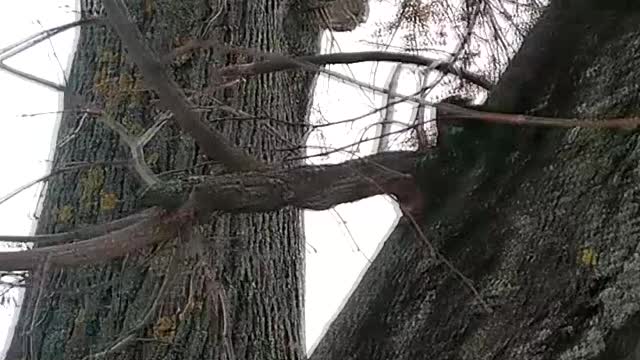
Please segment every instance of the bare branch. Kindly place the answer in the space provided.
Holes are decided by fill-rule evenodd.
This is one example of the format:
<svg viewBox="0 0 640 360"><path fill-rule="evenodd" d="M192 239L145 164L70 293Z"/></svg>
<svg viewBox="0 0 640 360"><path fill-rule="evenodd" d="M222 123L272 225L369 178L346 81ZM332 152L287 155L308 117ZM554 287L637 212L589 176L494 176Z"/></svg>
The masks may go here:
<svg viewBox="0 0 640 360"><path fill-rule="evenodd" d="M338 204L389 192L395 182L404 181L413 173L416 162L420 154L412 152L387 152L334 165L318 166L308 165L290 169L272 170L265 172L247 172L211 177L203 177L201 183L195 185L188 202L171 214L165 214L158 208L148 209L140 221L125 227L121 227L133 219L93 227L87 230L77 230L76 234L85 235L91 231L105 230L106 234L87 240L66 244L15 252L0 252L0 271L13 271L34 269L47 259L52 267L95 263L118 257L152 244L171 239L178 235L182 226L196 221L195 216L207 216L215 211L238 212L260 212L276 210L288 206L318 210L328 209ZM49 235L49 240L69 239L70 234ZM116 223L119 230L112 231Z"/></svg>
<svg viewBox="0 0 640 360"><path fill-rule="evenodd" d="M84 112L81 117L73 131L60 140L56 145L56 150L61 148L65 146L72 140L77 137L80 132L84 126L87 120L91 114L87 112Z"/></svg>
<svg viewBox="0 0 640 360"><path fill-rule="evenodd" d="M102 21L102 19L93 17L89 17L49 29L42 31L16 43L1 49L0 50L0 63L32 47L37 44L69 29L86 24L95 23Z"/></svg>
<svg viewBox="0 0 640 360"><path fill-rule="evenodd" d="M57 244L68 242L84 240L96 237L119 230L134 224L143 220L151 218L154 212L147 210L104 224L93 225L85 228L81 228L68 232L44 235L22 236L0 236L0 242L28 243L32 243L40 245Z"/></svg>
<svg viewBox="0 0 640 360"><path fill-rule="evenodd" d="M39 43L67 30L82 25L97 22L101 20L97 18L86 18L66 24L50 29L42 31L23 40L4 48L0 49L0 69L4 70L23 79L34 82L38 84L57 91L64 91L65 87L61 85L14 68L5 64L4 61L34 46Z"/></svg>
<svg viewBox="0 0 640 360"><path fill-rule="evenodd" d="M0 63L0 69L4 70L12 74L25 80L27 80L43 86L50 89L61 92L65 90L64 86L48 80L39 77L22 71L9 66L1 62Z"/></svg>
<svg viewBox="0 0 640 360"><path fill-rule="evenodd" d="M435 145L435 138L430 144L428 133L427 131L431 117L427 120L426 106L420 104L412 108L412 113L410 117L412 126L414 126L414 133L417 144L418 151L425 150L430 145ZM425 71L418 71L419 78L418 83L421 90L419 94L423 100L426 100L427 91L421 91L424 89L428 89L430 86L428 79L429 72ZM427 127L423 126L427 123Z"/></svg>
<svg viewBox="0 0 640 360"><path fill-rule="evenodd" d="M260 212L277 210L286 206L294 206L298 208L316 210L326 210L340 204L386 193L389 185L405 178L413 173L415 164L420 154L413 152L401 151L397 152L387 152L331 165L306 165L295 168L271 171L266 173L255 173L233 174L206 178L204 182L194 187L190 201L199 213L207 214L216 210L231 212Z"/></svg>
<svg viewBox="0 0 640 360"><path fill-rule="evenodd" d="M179 210L172 214L161 216L163 212L160 208L149 209L151 217L127 227L95 238L74 243L32 249L24 251L10 252L0 252L0 271L14 271L35 269L47 259L52 267L57 266L71 266L85 264L93 264L103 261L123 256L131 252L153 244L172 239L178 235L180 226L193 220L193 211L186 209Z"/></svg>
<svg viewBox="0 0 640 360"><path fill-rule="evenodd" d="M435 69L446 74L450 74L455 75L480 87L489 90L493 87L493 83L479 75L467 71L455 66L451 63L443 62L439 60L411 54L379 51L368 51L366 52L338 53L307 56L292 58L290 59L308 63L320 66L332 64L348 64L371 61L376 61L395 62L425 66L429 66L436 65ZM295 69L300 67L299 63L291 61L284 61L281 59L270 59L265 61L231 66L220 69L221 75L228 76L254 76L260 74Z"/></svg>
<svg viewBox="0 0 640 360"><path fill-rule="evenodd" d="M183 131L192 136L208 157L219 160L230 170L237 171L242 171L266 168L266 165L250 156L243 151L231 145L221 133L209 127L201 121L197 113L191 109L193 107L175 82L168 75L163 66L157 59L152 50L147 47L138 28L128 20L127 10L119 0L105 0L104 5L110 22L126 48L131 58L138 66L146 82L157 91L161 102L174 113L176 120Z"/></svg>
<svg viewBox="0 0 640 360"><path fill-rule="evenodd" d="M69 165L52 171L52 172L28 183L23 185L0 198L0 205L4 203L17 195L23 191L38 183L45 181L55 176L68 171L95 166L95 165L106 164L113 166L125 166L131 164L127 161L113 161L96 161L98 162L85 163Z"/></svg>
<svg viewBox="0 0 640 360"><path fill-rule="evenodd" d="M260 212L276 210L288 206L317 210L325 210L341 203L349 202L384 193L392 193L398 183L404 183L413 172L415 164L420 154L413 152L386 152L333 165L316 166L310 165L289 169L247 172L211 177L202 177L191 188L188 184L179 184L185 188L182 192L174 190L172 194L184 197L186 192L191 194L187 203L170 215L160 216L162 211L157 208L148 209L148 217L137 223L89 240L19 252L0 252L0 271L14 271L34 269L46 260L53 266L87 264L118 257L146 246L176 237L182 225L195 221L195 215L206 216L215 211L238 212ZM612 123L627 128L639 123L640 118L614 119L605 121L537 118L520 115L497 114L471 110L451 104L442 103L435 106L453 119L478 118L482 120L541 125L580 126L603 128ZM161 193L162 189L154 189L147 194ZM538 122L523 122L532 119ZM104 226L116 226L112 223ZM91 228L94 232L100 228Z"/></svg>
<svg viewBox="0 0 640 360"><path fill-rule="evenodd" d="M437 120L451 121L455 123L458 123L470 120L477 120L491 123L495 123L530 126L541 126L571 128L575 127L597 129L622 129L631 130L640 127L640 117L635 117L604 119L590 119L562 118L542 117L519 114L511 114L487 112L475 110L447 103L439 103L434 105L440 114L437 116Z"/></svg>
<svg viewBox="0 0 640 360"><path fill-rule="evenodd" d="M308 159L312 158L325 156L340 152L353 152L348 149L353 147L361 145L363 143L376 140L383 136L389 136L399 134L410 130L428 123L435 120L428 120L426 121L409 125L405 123L400 123L406 127L397 130L391 131L384 135L375 136L370 138L366 138L362 137L357 141L338 147L332 148L326 151L314 154L298 157L291 158L290 161L304 159ZM374 126L377 124L371 124Z"/></svg>
<svg viewBox="0 0 640 360"><path fill-rule="evenodd" d="M383 112L384 113L383 120L376 127L377 131L376 132L379 138L375 147L377 152L382 152L387 150L389 141L388 133L394 120L395 107L393 103L394 99L391 95L387 95ZM399 77L402 71L402 64L397 64L387 80L386 87L392 92L397 92L398 83Z"/></svg>
<svg viewBox="0 0 640 360"><path fill-rule="evenodd" d="M140 138L136 138L130 135L124 126L110 118L109 115L105 115L99 118L105 124L119 135L120 140L126 144L130 149L133 161L133 166L143 183L147 186L152 186L157 184L161 181L147 165L144 156L144 147L153 137L166 122L167 119L162 119L158 121L145 132Z"/></svg>

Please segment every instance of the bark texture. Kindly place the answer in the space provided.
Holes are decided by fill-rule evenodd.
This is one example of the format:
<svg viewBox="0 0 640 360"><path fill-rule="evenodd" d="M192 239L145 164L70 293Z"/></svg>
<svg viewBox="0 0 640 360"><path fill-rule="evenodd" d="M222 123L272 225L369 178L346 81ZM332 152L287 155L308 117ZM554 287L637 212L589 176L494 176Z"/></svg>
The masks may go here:
<svg viewBox="0 0 640 360"><path fill-rule="evenodd" d="M102 266L51 270L34 274L34 288L28 290L9 355L9 359L78 359L107 350L105 358L132 359L304 359L303 314L304 239L301 232L299 211L289 208L262 214L216 215L204 226L183 231L203 239L205 260L214 272L207 275L196 269L194 257L188 254L177 261L172 255L175 244L165 244ZM257 0L216 2L160 0L156 1L125 1L136 23L155 52L162 55L196 37L217 41L221 44L302 56L318 52L319 27L310 27L307 17L293 1ZM283 161L287 156L300 157L299 153L278 151L285 148L300 148L314 77L303 73L265 74L238 85L214 91L214 95L229 105L259 117L237 120L222 112L210 111L202 115L224 133L228 140L268 163ZM157 108L157 96L144 88L140 75L122 50L118 37L106 26L82 27L65 98L65 108L92 106L100 108L135 135L152 124L164 110ZM134 212L141 189L129 169L97 165L89 170L66 173L49 182L37 233L65 232L86 224L106 222ZM72 162L104 162L127 159L131 155L120 145L117 135L101 124L71 113L62 118L53 169ZM203 94L211 84L211 68L234 64L246 60L213 49L184 55L171 64L171 73L196 105L215 107L215 102ZM155 172L194 167L190 174L210 173L213 168L200 165L204 160L192 140L172 125L165 127L146 149L147 160ZM101 14L101 0L83 0L81 4L84 15ZM152 313L147 314L161 293L165 295ZM216 280L217 292L211 292L211 275ZM116 345L125 336L130 336L124 347Z"/></svg>
<svg viewBox="0 0 640 360"><path fill-rule="evenodd" d="M461 277L430 252L406 219L401 221L309 359L313 360L350 359L640 359L640 204L638 200L640 189L640 139L637 131L577 129L530 129L491 125L480 125L463 130L469 141L455 149L442 150L442 179L427 181L425 219L420 226L427 238L468 279L493 311L489 314ZM524 43L485 105L490 111L523 112L538 115L582 118L627 116L640 114L640 29L640 4L628 1L553 1Z"/></svg>

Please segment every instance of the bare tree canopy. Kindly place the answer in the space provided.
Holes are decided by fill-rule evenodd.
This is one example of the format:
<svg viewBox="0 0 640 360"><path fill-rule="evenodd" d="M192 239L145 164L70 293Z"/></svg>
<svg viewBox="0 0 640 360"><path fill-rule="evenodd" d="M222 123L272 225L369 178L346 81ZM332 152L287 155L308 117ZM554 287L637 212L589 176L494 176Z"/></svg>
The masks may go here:
<svg viewBox="0 0 640 360"><path fill-rule="evenodd" d="M184 359L306 359L302 330L304 243L300 220L300 209L322 210L377 194L394 195L404 215L357 287L309 359L629 359L637 357L640 285L637 228L637 96L640 5L626 1L551 1L496 84L458 64L475 24L487 20L487 9L497 2L460 2L468 8L465 35L450 63L405 54L353 53L318 55L321 30L348 31L367 19L368 1L343 0L300 2L244 1L220 3L216 9L196 1L160 2L103 0L105 4L82 0L83 21L72 74L68 85L43 84L65 92L65 107L54 167L36 237L0 237L0 241L35 242L33 250L0 253L0 272L26 271L27 294L8 358L19 359L169 358ZM392 151L331 165L303 165L308 113L315 76L329 64L371 60L407 62L454 76L479 88L490 89L488 100L478 108L426 101L423 90L409 96L349 79L344 80L388 95L388 101L405 101L437 109L438 146L418 142L417 151ZM421 26L425 8L419 2L405 0L399 6L411 26ZM418 117L411 126L417 139L424 139L424 124ZM182 168L191 170L167 181L160 174ZM434 3L430 16L448 14ZM109 166L127 158L128 170ZM195 109L206 106L214 110L204 115ZM67 167L77 161L92 165L85 167ZM37 83L40 79L15 73Z"/></svg>

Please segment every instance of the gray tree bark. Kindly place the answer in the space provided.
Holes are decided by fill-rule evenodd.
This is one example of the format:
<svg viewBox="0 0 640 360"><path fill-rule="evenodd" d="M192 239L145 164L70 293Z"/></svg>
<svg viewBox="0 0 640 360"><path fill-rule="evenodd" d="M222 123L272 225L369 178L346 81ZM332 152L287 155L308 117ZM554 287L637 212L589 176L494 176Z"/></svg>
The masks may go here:
<svg viewBox="0 0 640 360"><path fill-rule="evenodd" d="M214 272L207 278L187 256L176 261L171 244L164 244L104 265L43 272L33 276L32 287L28 289L8 359L79 359L95 357L126 359L304 359L303 318L304 242L298 209L288 208L261 214L216 215L204 226L186 231L203 238L205 259ZM300 56L318 53L320 27L308 18L310 13L293 1L256 0L215 2L162 0L158 1L125 1L150 46L159 54L165 54L189 40L199 37L218 42L221 47L182 56L170 65L173 74L193 102L204 107L217 105L205 95L213 83L210 69L248 60L220 51L225 45ZM300 148L315 76L297 71L262 75L236 86L215 90L213 95L233 107L258 116L254 119L236 119L224 112L210 111L202 115L233 142L268 164L303 155L278 149ZM144 88L141 76L121 48L119 39L108 25L90 25L81 30L65 98L65 110L95 106L136 134L153 124L161 115L154 93ZM130 170L108 165L97 165L85 170L65 173L49 182L37 233L59 233L88 224L107 222L136 211L141 188ZM97 121L81 121L82 116L69 111L62 119L53 169L75 162L96 162L100 164L129 159L131 155L120 144L117 135ZM146 149L147 161L156 173L190 167L189 175L216 171L207 165L192 140L175 126L166 126ZM82 0L83 16L102 14L101 0ZM211 294L211 275L221 290Z"/></svg>
<svg viewBox="0 0 640 360"><path fill-rule="evenodd" d="M312 354L310 360L349 359L640 359L640 279L639 190L640 143L637 130L539 129L490 125L479 125L463 131L467 145L442 154L441 174L439 181L424 180L426 207L422 230L427 240L471 282L478 295L441 258L434 255L405 218L401 221L342 310ZM553 1L522 46L484 107L493 111L564 117L609 118L640 114L640 57L640 3L626 1Z"/></svg>

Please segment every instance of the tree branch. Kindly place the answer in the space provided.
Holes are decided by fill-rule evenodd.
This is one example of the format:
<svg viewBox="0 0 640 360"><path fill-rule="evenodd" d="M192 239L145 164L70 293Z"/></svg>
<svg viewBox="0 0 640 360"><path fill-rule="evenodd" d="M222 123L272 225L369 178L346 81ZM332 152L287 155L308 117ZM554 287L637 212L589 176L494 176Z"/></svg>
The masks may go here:
<svg viewBox="0 0 640 360"><path fill-rule="evenodd" d="M490 91L493 86L491 82L480 75L474 74L458 67L450 63L438 62L439 60L411 54L386 52L380 51L368 51L366 52L338 53L307 56L291 58L298 61L288 61L281 59L271 59L261 62L256 62L247 64L235 65L219 69L220 75L229 77L238 76L252 76L267 73L295 69L300 67L299 62L306 62L319 66L333 64L349 64L370 61L380 61L395 62L427 66L433 66L435 63L435 69L444 73L455 75L476 85Z"/></svg>
<svg viewBox="0 0 640 360"><path fill-rule="evenodd" d="M488 112L475 110L452 104L446 103L440 103L432 105L438 110L437 120L450 121L454 123L458 123L470 120L476 120L491 123L506 124L526 126L541 126L567 128L571 128L575 127L597 129L621 129L632 130L640 127L640 117L635 116L622 118L588 119L566 118L560 118L533 116L521 114L515 114Z"/></svg>
<svg viewBox="0 0 640 360"><path fill-rule="evenodd" d="M376 125L376 136L379 137L375 146L376 152L380 153L387 150L389 142L389 136L387 136L391 128L391 124L395 122L394 118L395 114L394 98L390 95L386 95L385 106L383 110L383 120ZM397 64L394 68L393 72L389 75L386 85L390 92L397 92L399 78L402 71L402 64Z"/></svg>
<svg viewBox="0 0 640 360"><path fill-rule="evenodd" d="M139 138L130 135L125 127L121 124L111 119L109 115L104 115L99 118L102 123L106 125L112 130L118 134L121 141L128 146L131 153L133 166L142 183L147 186L152 186L160 182L159 178L156 176L146 163L144 155L144 146L148 143L161 127L165 124L166 120L159 120L153 125Z"/></svg>
<svg viewBox="0 0 640 360"><path fill-rule="evenodd" d="M64 91L65 87L59 84L19 70L5 64L4 61L34 46L39 43L71 28L87 24L100 22L101 20L97 18L88 18L79 20L53 28L42 31L23 40L1 49L0 50L0 69L4 70L14 75L24 79L57 91Z"/></svg>
<svg viewBox="0 0 640 360"><path fill-rule="evenodd" d="M73 243L37 248L25 251L11 252L0 252L0 271L15 271L35 269L42 264L45 260L49 261L51 266L70 266L86 264L93 264L102 261L119 257L150 245L172 239L178 235L181 225L193 220L193 210L182 209L168 215L161 215L165 212L158 208L150 210L154 213L152 217L122 229L88 240Z"/></svg>
<svg viewBox="0 0 640 360"><path fill-rule="evenodd" d="M414 171L416 162L421 154L413 152L400 151L382 153L333 165L320 166L308 165L290 169L272 170L261 172L245 172L213 177L204 177L191 189L183 182L179 183L186 188L178 195L186 199L185 192L192 195L175 212L163 215L163 211L157 207L146 210L146 216L136 223L88 240L16 252L0 252L0 271L33 270L47 258L52 266L65 266L94 263L118 257L150 245L171 239L178 235L180 227L197 220L195 216L202 218L209 216L215 211L236 212L267 212L290 206L307 209L320 210L328 209L341 203L350 202L371 196L399 191L394 185L407 179ZM117 222L128 223L123 220L103 225L106 232L113 228ZM57 236L68 240L69 234ZM151 190L147 196L155 199ZM160 189L167 188L159 184Z"/></svg>
<svg viewBox="0 0 640 360"><path fill-rule="evenodd" d="M28 81L34 82L34 83L45 87L53 90L61 92L65 90L64 86L48 80L39 77L20 70L16 69L5 64L0 61L0 69L4 70L16 76Z"/></svg>
<svg viewBox="0 0 640 360"><path fill-rule="evenodd" d="M194 187L190 200L199 213L207 214L217 210L229 212L263 212L276 210L288 206L312 210L327 210L339 204L350 202L388 192L390 185L397 181L405 179L412 174L419 155L414 152L400 151L396 152L387 152L337 164L320 166L316 165L308 165L290 169L278 170L262 173L231 174L209 178L204 182Z"/></svg>
<svg viewBox="0 0 640 360"><path fill-rule="evenodd" d="M101 235L119 230L134 224L146 219L150 219L154 213L152 210L147 210L104 224L94 225L63 233L39 235L27 236L0 236L0 242L27 243L32 243L40 245L53 244L90 239Z"/></svg>

